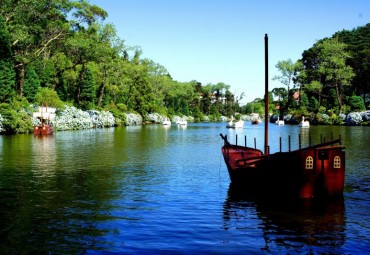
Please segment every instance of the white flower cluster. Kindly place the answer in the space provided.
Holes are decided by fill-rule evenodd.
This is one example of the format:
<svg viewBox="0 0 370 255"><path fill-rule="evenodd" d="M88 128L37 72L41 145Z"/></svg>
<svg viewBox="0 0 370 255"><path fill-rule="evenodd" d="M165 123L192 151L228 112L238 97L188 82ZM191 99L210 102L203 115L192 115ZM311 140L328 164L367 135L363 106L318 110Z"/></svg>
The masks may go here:
<svg viewBox="0 0 370 255"><path fill-rule="evenodd" d="M142 123L142 117L138 114L130 113L126 113L126 125L130 126L134 126L141 125Z"/></svg>
<svg viewBox="0 0 370 255"><path fill-rule="evenodd" d="M360 113L363 121L370 121L370 110L366 110L368 111L362 112Z"/></svg>
<svg viewBox="0 0 370 255"><path fill-rule="evenodd" d="M362 121L362 117L360 113L358 112L353 112L349 114L348 114L346 118L346 124L351 126L355 126L360 125Z"/></svg>
<svg viewBox="0 0 370 255"><path fill-rule="evenodd" d="M175 115L172 120L173 122L177 123L183 119L187 120L186 116L182 117Z"/></svg>
<svg viewBox="0 0 370 255"><path fill-rule="evenodd" d="M90 116L91 120L93 124L93 127L100 128L106 127L110 127L114 126L115 122L115 119L111 112L105 111L101 111L101 112L94 110L89 110L87 111Z"/></svg>
<svg viewBox="0 0 370 255"><path fill-rule="evenodd" d="M157 123L155 124L162 123L165 119L166 118L158 113L151 113L147 115L147 119L152 123Z"/></svg>
<svg viewBox="0 0 370 255"><path fill-rule="evenodd" d="M3 118L1 114L0 115L0 132L4 131L3 130L3 124L2 126Z"/></svg>
<svg viewBox="0 0 370 255"><path fill-rule="evenodd" d="M57 115L52 123L57 130L70 130L87 129L95 127L97 128L108 127L114 126L115 122L115 118L110 112L104 111L100 112L91 110L87 111L83 111L72 106L66 106L64 111L61 112Z"/></svg>

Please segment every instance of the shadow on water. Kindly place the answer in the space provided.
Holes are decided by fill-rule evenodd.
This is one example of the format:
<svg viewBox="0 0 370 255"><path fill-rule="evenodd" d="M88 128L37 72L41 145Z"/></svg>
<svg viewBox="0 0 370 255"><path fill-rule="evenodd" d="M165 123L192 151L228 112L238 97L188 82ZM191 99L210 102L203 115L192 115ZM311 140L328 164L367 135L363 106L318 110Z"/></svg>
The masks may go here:
<svg viewBox="0 0 370 255"><path fill-rule="evenodd" d="M244 193L239 189L230 184L226 200L224 203L224 212L223 216L225 229L234 228L245 231L249 221L258 223L258 228L262 233L264 244L260 249L263 254L314 254L318 253L333 254L344 254L342 248L346 239L345 232L346 228L345 221L345 212L344 199L340 198L319 201L313 200L292 200L284 201L276 199L270 199L253 196Z"/></svg>

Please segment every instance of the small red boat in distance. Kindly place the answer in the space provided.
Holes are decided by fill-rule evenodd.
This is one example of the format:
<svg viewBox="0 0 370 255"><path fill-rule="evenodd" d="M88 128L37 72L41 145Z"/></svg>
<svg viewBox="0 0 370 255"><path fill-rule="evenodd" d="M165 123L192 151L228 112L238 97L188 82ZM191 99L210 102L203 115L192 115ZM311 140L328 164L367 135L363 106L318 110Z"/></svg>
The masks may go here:
<svg viewBox="0 0 370 255"><path fill-rule="evenodd" d="M55 117L55 113L56 109L51 107L39 107L38 111L33 113L33 117L39 119L39 124L34 126L34 135L52 135L54 130L53 131L52 121Z"/></svg>

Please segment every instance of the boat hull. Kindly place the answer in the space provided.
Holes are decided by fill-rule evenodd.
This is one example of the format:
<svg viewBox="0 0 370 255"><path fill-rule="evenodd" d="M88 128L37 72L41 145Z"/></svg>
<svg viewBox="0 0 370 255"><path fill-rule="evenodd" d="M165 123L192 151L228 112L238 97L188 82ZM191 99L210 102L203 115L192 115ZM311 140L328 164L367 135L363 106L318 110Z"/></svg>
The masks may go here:
<svg viewBox="0 0 370 255"><path fill-rule="evenodd" d="M236 186L255 195L270 196L279 196L299 198L328 197L333 197L342 196L343 192L345 172L345 154L343 146L317 147L310 148L289 152L281 152L265 156L261 151L234 145L224 145L222 149L223 156L228 170L231 182Z"/></svg>
<svg viewBox="0 0 370 255"><path fill-rule="evenodd" d="M53 133L53 127L48 125L37 125L39 126L34 126L34 135L52 135Z"/></svg>

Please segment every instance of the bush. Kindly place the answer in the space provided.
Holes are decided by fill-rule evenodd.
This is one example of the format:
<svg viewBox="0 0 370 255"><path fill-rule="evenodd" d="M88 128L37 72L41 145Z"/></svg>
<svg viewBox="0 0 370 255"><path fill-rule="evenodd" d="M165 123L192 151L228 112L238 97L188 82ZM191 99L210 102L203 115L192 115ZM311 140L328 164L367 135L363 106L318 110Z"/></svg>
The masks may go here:
<svg viewBox="0 0 370 255"><path fill-rule="evenodd" d="M113 115L115 119L115 125L118 126L125 125L126 121L126 116L125 111L126 113L127 109L126 105L120 103L116 105L112 104L111 104L106 107L105 106L105 110L111 112Z"/></svg>
<svg viewBox="0 0 370 255"><path fill-rule="evenodd" d="M64 108L64 104L60 99L56 91L52 89L46 88L42 88L40 87L37 92L34 99L34 103L37 105L42 106L46 106L58 108Z"/></svg>
<svg viewBox="0 0 370 255"><path fill-rule="evenodd" d="M1 132L7 134L12 134L27 133L31 132L33 128L33 123L32 125L31 119L27 113L24 109L18 110L12 105L10 104L2 103L4 104L0 104L0 113L2 117L2 125Z"/></svg>
<svg viewBox="0 0 370 255"><path fill-rule="evenodd" d="M360 113L358 112L353 112L349 114L348 113L346 120L346 124L352 126L356 126L361 125L362 119L362 117Z"/></svg>
<svg viewBox="0 0 370 255"><path fill-rule="evenodd" d="M363 111L367 108L365 108L365 104L363 98L360 96L350 96L348 100L349 106L350 106L352 111Z"/></svg>

